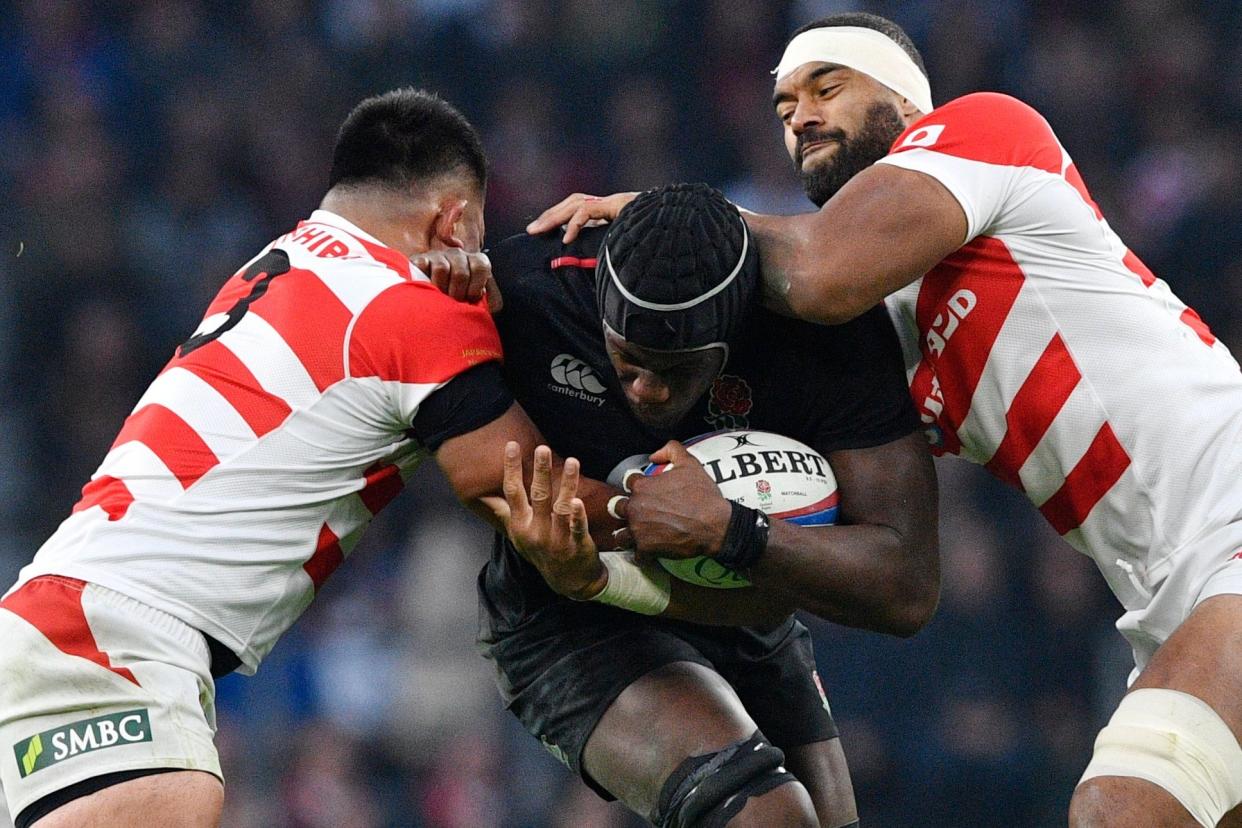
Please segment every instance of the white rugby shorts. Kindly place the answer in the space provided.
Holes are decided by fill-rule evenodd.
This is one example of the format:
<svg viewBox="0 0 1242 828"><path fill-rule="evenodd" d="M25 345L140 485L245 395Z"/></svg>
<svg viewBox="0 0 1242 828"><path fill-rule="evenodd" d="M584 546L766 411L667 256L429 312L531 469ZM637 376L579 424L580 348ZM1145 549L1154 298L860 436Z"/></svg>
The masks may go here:
<svg viewBox="0 0 1242 828"><path fill-rule="evenodd" d="M13 817L38 800L74 784L107 773L153 768L201 769L223 779L213 739L215 731L214 688L207 645L200 633L171 615L96 584L54 575L34 578L0 600L0 784Z"/></svg>
<svg viewBox="0 0 1242 828"><path fill-rule="evenodd" d="M1169 559L1168 572L1158 584L1146 607L1125 613L1115 625L1132 647L1136 666L1129 679L1132 684L1150 660L1155 651L1186 619L1196 606L1209 598L1225 594L1242 595L1242 514L1231 522L1206 530Z"/></svg>

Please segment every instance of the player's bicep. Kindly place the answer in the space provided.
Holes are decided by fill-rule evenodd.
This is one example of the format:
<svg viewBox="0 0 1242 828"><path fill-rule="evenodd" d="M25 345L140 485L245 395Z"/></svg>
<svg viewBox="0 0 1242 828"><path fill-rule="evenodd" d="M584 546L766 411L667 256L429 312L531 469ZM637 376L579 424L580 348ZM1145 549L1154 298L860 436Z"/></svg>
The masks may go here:
<svg viewBox="0 0 1242 828"><path fill-rule="evenodd" d="M510 399L504 411L484 424L446 439L435 452L436 461L460 501L494 524L503 512L503 451L507 442L516 440L522 447L522 457L529 457L543 439L520 405Z"/></svg>
<svg viewBox="0 0 1242 828"><path fill-rule="evenodd" d="M852 319L882 301L888 295L913 282L962 245L969 225L961 205L945 186L930 175L886 164L876 164L853 177L818 213L789 217L747 216L758 237L770 303L775 309L824 324L837 324Z"/></svg>

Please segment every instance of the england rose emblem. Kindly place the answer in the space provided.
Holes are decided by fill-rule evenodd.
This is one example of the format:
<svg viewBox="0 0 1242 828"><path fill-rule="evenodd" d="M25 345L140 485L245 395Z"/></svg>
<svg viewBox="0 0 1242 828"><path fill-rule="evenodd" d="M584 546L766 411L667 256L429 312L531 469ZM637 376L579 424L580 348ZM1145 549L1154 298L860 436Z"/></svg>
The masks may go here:
<svg viewBox="0 0 1242 828"><path fill-rule="evenodd" d="M748 426L748 415L753 405L752 390L746 380L736 375L723 375L714 380L709 400L707 421L717 429L734 428L744 428Z"/></svg>

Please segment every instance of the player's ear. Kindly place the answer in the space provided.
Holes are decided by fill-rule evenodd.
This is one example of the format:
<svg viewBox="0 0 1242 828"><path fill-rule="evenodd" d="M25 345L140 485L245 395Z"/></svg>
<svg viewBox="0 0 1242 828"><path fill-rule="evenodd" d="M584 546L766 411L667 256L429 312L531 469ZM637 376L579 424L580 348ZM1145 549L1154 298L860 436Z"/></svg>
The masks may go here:
<svg viewBox="0 0 1242 828"><path fill-rule="evenodd" d="M913 102L908 99L903 97L899 105L899 110L903 118L908 123L912 122L920 117L924 114Z"/></svg>
<svg viewBox="0 0 1242 828"><path fill-rule="evenodd" d="M463 219L468 203L467 199L447 198L440 201L434 224L434 230L436 239L448 247L464 248L465 244L460 237Z"/></svg>

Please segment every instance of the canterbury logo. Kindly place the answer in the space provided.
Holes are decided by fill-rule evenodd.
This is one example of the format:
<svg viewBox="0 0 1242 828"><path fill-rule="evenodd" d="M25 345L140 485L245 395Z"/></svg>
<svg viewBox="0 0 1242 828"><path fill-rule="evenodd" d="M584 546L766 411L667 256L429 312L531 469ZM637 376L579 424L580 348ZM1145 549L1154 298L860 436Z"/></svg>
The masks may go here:
<svg viewBox="0 0 1242 828"><path fill-rule="evenodd" d="M558 354L551 363L551 375L558 384L596 395L604 393L605 387L591 367L581 360L568 354Z"/></svg>

